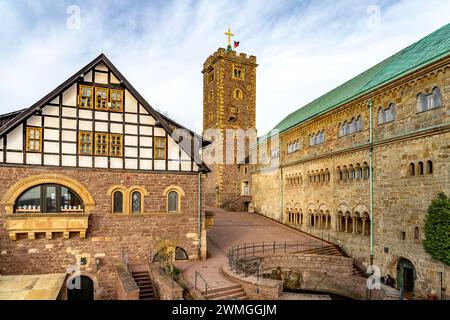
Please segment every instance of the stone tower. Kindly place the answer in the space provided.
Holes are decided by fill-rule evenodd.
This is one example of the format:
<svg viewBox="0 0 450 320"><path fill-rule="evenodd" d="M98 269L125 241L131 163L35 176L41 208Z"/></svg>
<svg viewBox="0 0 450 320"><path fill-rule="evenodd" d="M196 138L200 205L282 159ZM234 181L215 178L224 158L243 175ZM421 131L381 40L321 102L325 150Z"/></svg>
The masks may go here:
<svg viewBox="0 0 450 320"><path fill-rule="evenodd" d="M207 139L209 138L214 141L217 147L215 151L219 153L223 163L209 164L209 168L213 171L208 176L205 187L206 197L206 204L215 206L224 207L242 194L248 193L249 183L249 168L243 168L245 157L237 153L238 148L236 138L233 143L235 147L232 155L228 154L226 149L228 129L241 129L246 132L253 131L256 139L256 129L255 125L256 115L256 56L248 56L243 53L238 54L229 47L227 50L220 48L212 55L207 58L203 66L203 133ZM220 134L214 137L208 136L209 129L217 129ZM245 144L245 155L248 154L249 139L247 137L241 148ZM226 159L233 159L232 164ZM230 136L227 141L231 141Z"/></svg>

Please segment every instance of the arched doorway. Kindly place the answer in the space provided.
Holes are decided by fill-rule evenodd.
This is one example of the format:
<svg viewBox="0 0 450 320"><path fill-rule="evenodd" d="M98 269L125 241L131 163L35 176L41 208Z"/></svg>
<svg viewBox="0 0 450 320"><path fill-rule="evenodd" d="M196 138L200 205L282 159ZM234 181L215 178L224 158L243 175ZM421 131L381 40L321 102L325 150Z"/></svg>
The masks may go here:
<svg viewBox="0 0 450 320"><path fill-rule="evenodd" d="M403 291L406 295L413 293L414 289L414 284L416 276L416 272L413 264L409 260L402 258L397 264L397 285L398 289Z"/></svg>
<svg viewBox="0 0 450 320"><path fill-rule="evenodd" d="M87 276L81 275L79 281L79 286L75 284L74 288L68 288L67 291L67 300L94 300L94 283L91 278Z"/></svg>

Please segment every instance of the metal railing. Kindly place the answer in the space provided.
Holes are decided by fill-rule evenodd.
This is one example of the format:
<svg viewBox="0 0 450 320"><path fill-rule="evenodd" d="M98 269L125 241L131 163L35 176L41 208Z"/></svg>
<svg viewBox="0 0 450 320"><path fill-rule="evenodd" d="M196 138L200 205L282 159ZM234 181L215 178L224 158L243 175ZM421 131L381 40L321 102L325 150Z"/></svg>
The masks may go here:
<svg viewBox="0 0 450 320"><path fill-rule="evenodd" d="M272 254L283 253L285 254L290 253L296 253L308 250L324 248L324 242L301 242L297 241L293 242L275 242L269 242L255 243L240 245L231 248L228 253L229 264L229 268L237 273L243 273L247 276L255 273L255 268L258 269L260 264L260 259L264 256Z"/></svg>
<svg viewBox="0 0 450 320"><path fill-rule="evenodd" d="M208 295L208 290L209 286L207 282L203 277L198 271L195 271L195 282L194 286L197 291L201 292L201 290L199 290L197 284L198 284L198 280L196 279L200 278L203 281L205 290L205 292L204 296L207 301Z"/></svg>

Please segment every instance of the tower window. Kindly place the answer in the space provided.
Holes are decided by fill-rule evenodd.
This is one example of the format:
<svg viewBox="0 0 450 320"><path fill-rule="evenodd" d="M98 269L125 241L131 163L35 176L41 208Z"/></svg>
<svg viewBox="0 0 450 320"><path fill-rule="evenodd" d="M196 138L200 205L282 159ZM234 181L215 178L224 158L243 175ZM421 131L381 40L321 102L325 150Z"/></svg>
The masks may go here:
<svg viewBox="0 0 450 320"><path fill-rule="evenodd" d="M244 78L244 67L241 65L233 64L233 77L234 79L238 79L243 80Z"/></svg>
<svg viewBox="0 0 450 320"><path fill-rule="evenodd" d="M212 90L210 90L208 96L208 102L209 102L213 101L214 95Z"/></svg>
<svg viewBox="0 0 450 320"><path fill-rule="evenodd" d="M214 79L214 69L212 69L212 70L208 72L208 77L207 75L208 79L208 83L213 81Z"/></svg>
<svg viewBox="0 0 450 320"><path fill-rule="evenodd" d="M236 100L242 100L243 98L243 94L241 90L240 89L236 89L235 88L234 93L233 95Z"/></svg>

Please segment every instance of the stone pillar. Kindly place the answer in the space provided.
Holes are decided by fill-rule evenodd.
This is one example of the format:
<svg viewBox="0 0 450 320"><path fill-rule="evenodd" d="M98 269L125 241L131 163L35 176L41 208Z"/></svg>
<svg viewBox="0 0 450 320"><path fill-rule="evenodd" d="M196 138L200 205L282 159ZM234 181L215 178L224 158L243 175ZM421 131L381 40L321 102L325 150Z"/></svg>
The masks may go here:
<svg viewBox="0 0 450 320"><path fill-rule="evenodd" d="M362 235L365 235L366 218L363 218L362 221L363 221L362 226Z"/></svg>
<svg viewBox="0 0 450 320"><path fill-rule="evenodd" d="M348 216L345 216L345 231L347 234L348 230Z"/></svg>

